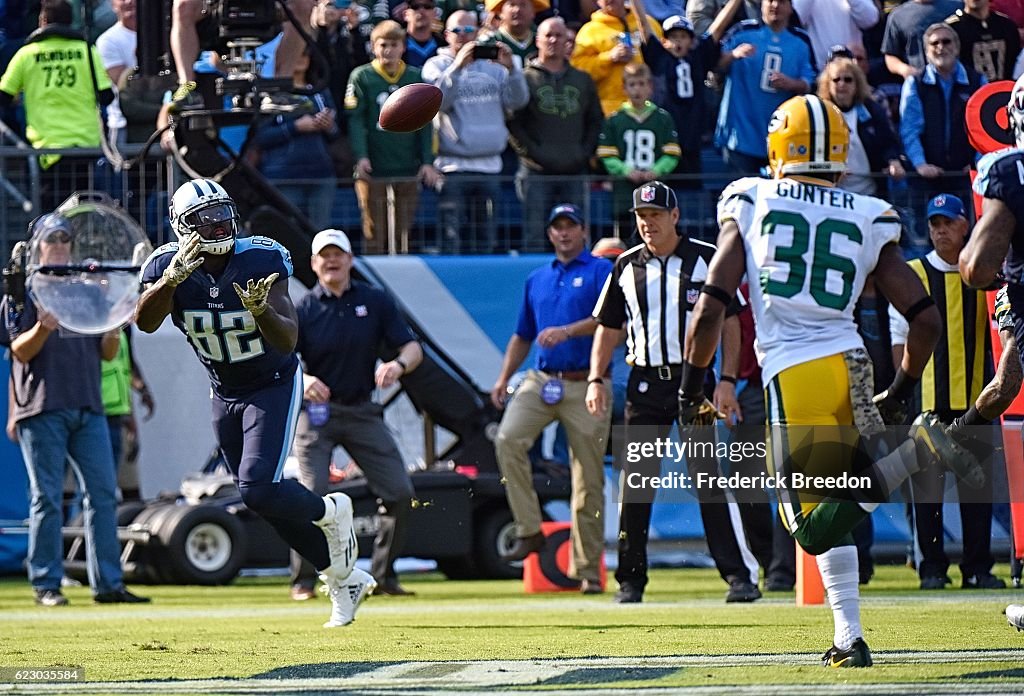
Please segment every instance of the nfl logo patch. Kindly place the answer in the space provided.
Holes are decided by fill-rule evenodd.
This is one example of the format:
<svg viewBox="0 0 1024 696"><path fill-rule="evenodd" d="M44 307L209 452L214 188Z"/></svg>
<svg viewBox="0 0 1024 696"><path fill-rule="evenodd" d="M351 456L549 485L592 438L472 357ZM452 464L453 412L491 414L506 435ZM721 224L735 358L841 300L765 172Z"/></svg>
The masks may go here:
<svg viewBox="0 0 1024 696"><path fill-rule="evenodd" d="M686 292L686 299L689 304L695 304L699 297L699 290L694 288L689 288Z"/></svg>
<svg viewBox="0 0 1024 696"><path fill-rule="evenodd" d="M358 317L368 317L368 308L364 305L359 305L355 307L355 315Z"/></svg>
<svg viewBox="0 0 1024 696"><path fill-rule="evenodd" d="M656 195L656 189L652 186L644 186L640 192L640 197L641 201L645 202L649 202L653 201Z"/></svg>
<svg viewBox="0 0 1024 696"><path fill-rule="evenodd" d="M210 297L216 299L219 295L220 289L216 286L212 286L209 291Z"/></svg>

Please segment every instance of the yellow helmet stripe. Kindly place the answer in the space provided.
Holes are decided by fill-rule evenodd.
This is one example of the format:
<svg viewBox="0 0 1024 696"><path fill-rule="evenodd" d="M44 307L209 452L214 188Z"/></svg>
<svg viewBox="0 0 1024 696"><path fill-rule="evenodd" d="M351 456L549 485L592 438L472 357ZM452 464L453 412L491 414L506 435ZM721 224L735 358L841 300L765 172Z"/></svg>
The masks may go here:
<svg viewBox="0 0 1024 696"><path fill-rule="evenodd" d="M810 129L809 133L811 152L808 160L812 162L828 162L827 146L829 139L829 120L823 103L818 97L809 95L805 100L808 110Z"/></svg>

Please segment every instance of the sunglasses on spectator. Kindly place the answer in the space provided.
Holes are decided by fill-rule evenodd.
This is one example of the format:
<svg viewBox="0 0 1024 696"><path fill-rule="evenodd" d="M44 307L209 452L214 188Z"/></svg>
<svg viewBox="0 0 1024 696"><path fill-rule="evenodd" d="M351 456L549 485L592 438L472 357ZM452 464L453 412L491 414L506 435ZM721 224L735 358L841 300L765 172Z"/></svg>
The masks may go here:
<svg viewBox="0 0 1024 696"><path fill-rule="evenodd" d="M435 4L417 3L411 3L407 6L412 10L419 10L424 9L431 10L435 9Z"/></svg>
<svg viewBox="0 0 1024 696"><path fill-rule="evenodd" d="M446 30L449 32L457 35L460 34L469 34L478 31L478 28L474 26L457 26Z"/></svg>
<svg viewBox="0 0 1024 696"><path fill-rule="evenodd" d="M854 78L851 76L838 76L831 79L832 83L845 83L849 84L854 82Z"/></svg>
<svg viewBox="0 0 1024 696"><path fill-rule="evenodd" d="M46 236L44 240L48 243L57 243L66 244L71 242L71 236L65 231L60 230L51 233Z"/></svg>
<svg viewBox="0 0 1024 696"><path fill-rule="evenodd" d="M949 38L942 38L944 39L939 39L928 41L929 45L935 47L949 45L953 44L953 40Z"/></svg>

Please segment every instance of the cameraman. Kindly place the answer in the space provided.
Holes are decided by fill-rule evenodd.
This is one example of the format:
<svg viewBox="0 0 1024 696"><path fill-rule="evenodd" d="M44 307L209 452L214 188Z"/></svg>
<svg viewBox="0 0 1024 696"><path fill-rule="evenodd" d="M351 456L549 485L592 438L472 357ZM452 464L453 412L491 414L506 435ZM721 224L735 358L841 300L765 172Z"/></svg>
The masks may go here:
<svg viewBox="0 0 1024 696"><path fill-rule="evenodd" d="M19 299L5 294L1 310L5 326L0 341L9 346L12 357L13 408L11 414L29 478L31 497L28 560L28 575L38 605L52 607L68 604L60 589L63 573L62 516L61 509L66 463L70 463L84 489L88 579L97 603L140 603L150 601L129 592L123 583L116 523L115 469L100 388L100 359L114 359L119 347L119 329L100 336L75 335L59 327L55 315L35 306L30 292L19 309ZM75 236L66 219L54 213L37 218L31 228L32 246L38 245L40 265L52 266L70 263Z"/></svg>
<svg viewBox="0 0 1024 696"><path fill-rule="evenodd" d="M222 0L173 0L170 36L170 44L180 85L196 81L193 64L200 54L200 48L213 48L219 42L219 30L222 23ZM292 21L285 21L281 40L276 50L274 67L276 77L291 78L298 60L305 47L305 41ZM288 0L285 4L306 34L310 34L312 13L316 0ZM180 100L189 99L194 105L199 94L180 89L176 97ZM263 4L276 7L276 0L250 0L250 4Z"/></svg>

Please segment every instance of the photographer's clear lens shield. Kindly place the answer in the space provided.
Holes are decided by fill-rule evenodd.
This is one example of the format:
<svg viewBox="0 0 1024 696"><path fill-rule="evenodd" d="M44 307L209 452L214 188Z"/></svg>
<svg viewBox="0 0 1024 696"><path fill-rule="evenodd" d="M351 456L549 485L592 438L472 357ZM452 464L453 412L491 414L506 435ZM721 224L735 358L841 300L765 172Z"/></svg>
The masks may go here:
<svg viewBox="0 0 1024 696"><path fill-rule="evenodd" d="M55 316L62 328L82 334L100 334L127 323L131 318L140 293L138 275L142 264L152 251L152 247L141 227L109 199L90 199L85 194L73 196L56 211L37 220L31 231L26 286L34 302Z"/></svg>

